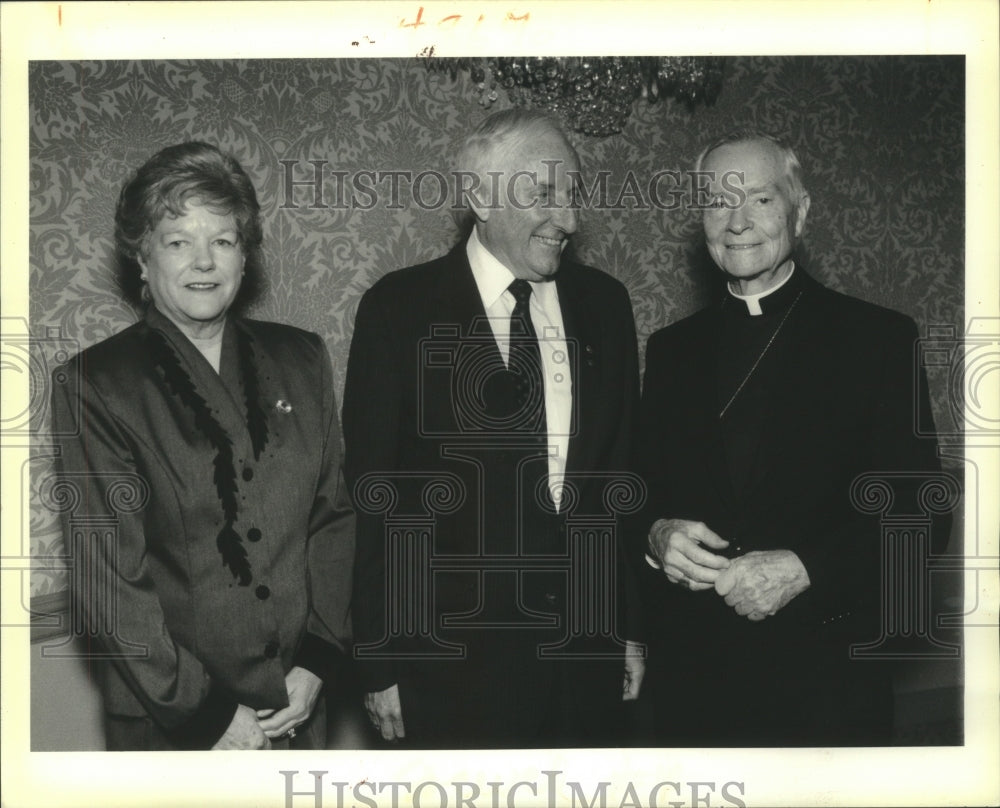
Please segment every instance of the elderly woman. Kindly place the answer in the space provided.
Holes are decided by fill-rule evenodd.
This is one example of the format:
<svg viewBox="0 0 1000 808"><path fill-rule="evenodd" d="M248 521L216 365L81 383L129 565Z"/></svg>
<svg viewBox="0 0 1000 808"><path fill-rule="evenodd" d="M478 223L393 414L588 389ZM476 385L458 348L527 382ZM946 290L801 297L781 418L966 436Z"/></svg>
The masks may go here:
<svg viewBox="0 0 1000 808"><path fill-rule="evenodd" d="M75 436L62 441L59 482L79 495L75 515L67 520L67 542L74 556L74 605L98 658L109 750L322 748L326 730L321 688L334 677L348 633L355 518L340 474L340 438L329 357L321 337L295 328L239 317L262 286L260 209L251 182L238 163L209 144L191 142L166 148L151 158L122 189L117 209L115 236L123 295L146 308L141 321L81 353L54 375L53 433ZM121 487L131 490L134 499L122 508Z"/></svg>

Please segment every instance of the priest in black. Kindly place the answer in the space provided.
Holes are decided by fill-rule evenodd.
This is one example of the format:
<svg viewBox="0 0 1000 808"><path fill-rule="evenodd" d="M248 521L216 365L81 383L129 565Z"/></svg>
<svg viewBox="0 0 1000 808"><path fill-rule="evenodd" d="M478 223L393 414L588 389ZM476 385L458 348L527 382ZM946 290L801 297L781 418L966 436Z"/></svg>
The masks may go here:
<svg viewBox="0 0 1000 808"><path fill-rule="evenodd" d="M930 413L926 380L912 359L918 330L907 316L826 289L791 259L811 204L793 151L767 134L743 131L724 138L703 151L697 167L712 179L703 220L709 254L728 279L728 293L715 305L651 335L648 346L635 461L649 488L648 503L636 525L636 556L646 558L641 574L649 647L644 699L652 744L692 746L873 745L890 743L892 723L891 679L882 662L851 658L850 647L880 637L880 524L852 503L852 483L863 473L913 472L913 488L900 496L916 496L922 473L939 471L935 441L917 437L933 430L933 423L917 429L915 413ZM933 541L947 542L947 525L939 523Z"/></svg>

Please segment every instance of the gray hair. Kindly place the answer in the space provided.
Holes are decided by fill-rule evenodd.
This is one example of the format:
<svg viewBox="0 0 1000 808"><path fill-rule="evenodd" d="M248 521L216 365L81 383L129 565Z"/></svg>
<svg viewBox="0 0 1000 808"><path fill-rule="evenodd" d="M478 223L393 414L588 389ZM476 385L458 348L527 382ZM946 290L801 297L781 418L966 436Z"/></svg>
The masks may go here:
<svg viewBox="0 0 1000 808"><path fill-rule="evenodd" d="M700 173L704 162L709 153L724 145L760 141L769 142L778 148L783 160L784 175L787 185L787 189L792 199L793 203L797 204L807 192L802 179L802 169L801 164L791 147L782 139L761 130L750 128L742 128L727 133L710 144L699 154L695 164L695 171Z"/></svg>
<svg viewBox="0 0 1000 808"><path fill-rule="evenodd" d="M459 199L453 213L456 222L464 228L473 224L468 191L473 182L472 176L478 177L480 188L491 188L488 174L517 152L525 141L554 132L562 138L579 164L579 157L559 119L550 113L537 109L511 108L491 114L458 142L453 167L453 176L460 185Z"/></svg>

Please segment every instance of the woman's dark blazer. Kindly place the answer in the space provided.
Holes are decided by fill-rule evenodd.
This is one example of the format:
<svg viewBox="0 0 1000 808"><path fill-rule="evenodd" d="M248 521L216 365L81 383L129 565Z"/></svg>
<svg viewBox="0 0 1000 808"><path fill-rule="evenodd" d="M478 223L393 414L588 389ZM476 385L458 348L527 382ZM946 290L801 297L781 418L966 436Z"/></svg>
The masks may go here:
<svg viewBox="0 0 1000 808"><path fill-rule="evenodd" d="M232 317L225 327L219 375L175 326L152 306L142 321L84 351L54 372L53 433L61 436L55 499L61 502L72 567L73 618L97 658L105 711L109 716L150 717L177 747L208 748L224 733L238 703L257 708L280 708L288 704L284 675L297 664L329 680L348 637L355 517L340 473L341 447L329 356L320 336L287 326Z"/></svg>

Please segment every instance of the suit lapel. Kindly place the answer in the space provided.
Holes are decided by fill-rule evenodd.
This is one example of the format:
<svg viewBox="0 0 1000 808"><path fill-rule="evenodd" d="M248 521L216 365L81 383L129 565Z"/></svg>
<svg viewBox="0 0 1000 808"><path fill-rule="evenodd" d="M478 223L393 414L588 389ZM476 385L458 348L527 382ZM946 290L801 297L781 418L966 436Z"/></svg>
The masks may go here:
<svg viewBox="0 0 1000 808"><path fill-rule="evenodd" d="M276 407L288 396L288 391L274 388L274 383L268 380L280 377L263 345L255 339L251 324L244 320L233 319L226 325L232 339L223 343L222 379L235 405L234 413L239 423L239 437L234 437L234 442L247 457L252 455L254 438L252 433L256 432L258 446L262 447L275 432ZM243 367L252 374L253 379L247 379ZM239 355L241 351L246 353L246 358Z"/></svg>
<svg viewBox="0 0 1000 808"><path fill-rule="evenodd" d="M151 307L146 317L148 325L160 333L177 358L180 370L188 375L195 393L203 399L211 416L221 426L232 442L234 453L238 456L252 455L251 441L247 420L247 408L241 376L238 344L240 340L239 332L244 326L231 318L225 326L220 363L221 373L216 373L207 360L173 323ZM244 331L244 337L253 345L252 337ZM267 412L265 408L263 417L266 423Z"/></svg>
<svg viewBox="0 0 1000 808"><path fill-rule="evenodd" d="M485 403L490 397L484 384L493 377L492 371L504 368L502 356L495 339L467 257L464 240L443 259L442 271L436 273L427 292L425 303L414 322L417 339L423 342L422 356L416 358L420 401L425 403L438 402L427 415L437 424L432 432L444 429L444 434L462 434L469 430L476 432L481 429L491 407ZM433 368L425 365L424 353L432 348L451 355L451 373L438 362Z"/></svg>
<svg viewBox="0 0 1000 808"><path fill-rule="evenodd" d="M602 317L571 267L564 267L557 275L556 282L569 356L569 365L574 375L572 379L572 417L566 467L567 472L593 469L592 454L600 448L591 437L600 404L600 383L604 358L602 353L603 341L600 337L603 323Z"/></svg>
<svg viewBox="0 0 1000 808"><path fill-rule="evenodd" d="M245 451L244 442L249 437L246 424L246 404L239 363L238 346L239 339L237 326L231 320L226 326L220 363L220 373L205 379L205 387L212 389L219 401L220 421L233 440L235 446L241 454ZM223 390L217 391L216 381Z"/></svg>
<svg viewBox="0 0 1000 808"><path fill-rule="evenodd" d="M461 330L461 335L465 337L493 339L486 312L467 257L465 246L466 242L462 241L447 256L445 269L431 295L429 310L432 314L431 328L457 325ZM502 358L497 347L495 356Z"/></svg>

